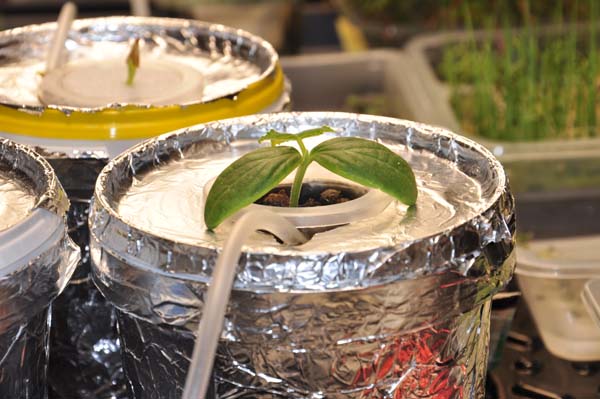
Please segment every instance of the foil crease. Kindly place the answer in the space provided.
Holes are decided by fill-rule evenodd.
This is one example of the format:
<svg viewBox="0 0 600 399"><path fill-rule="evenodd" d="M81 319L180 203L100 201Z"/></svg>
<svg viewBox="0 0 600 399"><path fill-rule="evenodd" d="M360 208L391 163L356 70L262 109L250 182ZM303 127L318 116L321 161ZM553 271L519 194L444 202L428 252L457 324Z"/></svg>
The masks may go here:
<svg viewBox="0 0 600 399"><path fill-rule="evenodd" d="M46 308L25 322L16 325L0 334L0 397L5 398L32 399L47 399L47 387L46 372L48 359L49 331L50 326L49 309Z"/></svg>
<svg viewBox="0 0 600 399"><path fill-rule="evenodd" d="M98 398L122 399L127 397L119 350L120 343L116 328L116 317L112 308L97 291L89 276L89 245L87 222L88 207L97 175L106 161L106 150L89 150L83 141L78 141L68 153L54 152L42 147L36 147L51 163L71 199L71 207L68 214L69 234L81 249L82 260L73 277L72 282L58 299L52 311L53 324L51 340L50 383L55 396L67 398L92 396ZM279 58L271 45L259 37L237 29L197 21L160 18L112 17L75 20L65 45L65 60L100 59L127 53L131 38L143 38L144 48L155 56L163 54L199 69L204 73L206 86L200 102L208 102L223 98L235 98L240 91L274 73ZM49 23L18 28L0 33L0 104L29 114L39 114L48 109L38 99L39 86L45 66L46 55L56 23ZM73 112L98 112L104 109L49 106L69 115ZM274 107L287 107L289 103L289 84L282 96ZM64 212L68 206L63 195L60 211ZM118 109L124 104L110 104L105 108ZM49 201L48 207L59 205ZM67 377L71 384L63 383ZM33 139L27 138L28 142L35 143Z"/></svg>
<svg viewBox="0 0 600 399"><path fill-rule="evenodd" d="M41 156L26 146L20 145L13 142L0 136L0 168L5 171L11 172L18 176L24 178L27 183L31 185L32 192L35 193L37 199L32 210L36 208L42 208L62 216L66 213L69 206L69 202L59 182L52 169Z"/></svg>
<svg viewBox="0 0 600 399"><path fill-rule="evenodd" d="M92 268L95 284L117 309L126 371L136 398L179 397L203 303L203 295L217 255L221 230L212 241L200 239L194 243L163 238L126 220L115 209L128 187L152 170L192 155L209 157L222 147L240 145L243 154L243 140L261 135L270 128L287 131L326 124L343 132L406 146L411 151L428 152L451 163L481 183L483 205L475 213L436 233L412 239L393 237L387 244L360 251L331 252L327 247L307 250L280 246L264 236L246 246L230 302L215 369L216 396L225 398L282 396L319 398L354 397L385 398L413 397L438 398L482 397L489 338L490 298L510 281L514 267L514 202L501 166L484 147L439 128L386 118L336 113L295 113L249 117L211 123L159 137L139 145L112 161L100 175L90 216ZM274 273L262 274L260 279L244 279L247 270L257 265ZM361 247L360 239L342 238L348 248ZM281 275L294 277L282 280Z"/></svg>
<svg viewBox="0 0 600 399"><path fill-rule="evenodd" d="M52 302L66 286L79 260L79 251L68 236L65 222L63 234L56 244L38 255L27 264L22 265L0 278L0 359L0 398L32 398L41 399L47 397L47 371L49 344L49 309ZM20 180L27 184L36 199L34 208L38 207L46 209L64 217L69 203L62 188L48 163L30 149L0 138L0 168L5 171L11 171Z"/></svg>
<svg viewBox="0 0 600 399"><path fill-rule="evenodd" d="M153 56L164 55L196 68L203 73L205 85L201 100L179 105L183 106L209 102L222 98L232 98L249 86L273 74L278 60L277 53L268 42L247 32L221 25L189 20L161 18L123 17L109 17L74 21L66 42L66 60L96 59L100 61L109 57L126 57L130 39L143 38L145 51L152 52ZM38 90L45 68L46 54L56 26L55 22L38 25L31 25L6 31L0 33L0 104L31 113L42 113L46 108L38 98ZM105 107L85 108L52 105L48 107L70 114L74 112L97 112L107 108L117 109L127 104L109 104ZM144 109L151 104L138 104Z"/></svg>
<svg viewBox="0 0 600 399"><path fill-rule="evenodd" d="M53 321L51 332L50 360L48 374L49 384L53 398L66 398L126 399L130 398L121 362L120 341L117 330L115 311L96 288L90 277L89 234L87 222L90 200L98 173L107 162L102 159L75 159L62 157L58 154L45 154L63 185L70 199L71 205L67 217L69 234L81 251L81 260L69 284L55 302L51 312ZM63 384L68 375L70 384Z"/></svg>

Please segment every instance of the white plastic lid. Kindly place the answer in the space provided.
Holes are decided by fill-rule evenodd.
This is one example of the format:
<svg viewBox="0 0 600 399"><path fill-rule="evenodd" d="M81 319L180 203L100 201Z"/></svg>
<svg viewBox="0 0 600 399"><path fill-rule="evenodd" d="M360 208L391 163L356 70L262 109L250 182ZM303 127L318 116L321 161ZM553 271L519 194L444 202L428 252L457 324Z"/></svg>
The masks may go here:
<svg viewBox="0 0 600 399"><path fill-rule="evenodd" d="M517 264L516 273L520 275L545 278L589 278L600 277L600 235L568 238L532 241L517 247Z"/></svg>
<svg viewBox="0 0 600 399"><path fill-rule="evenodd" d="M96 59L90 59L71 62L48 73L42 80L39 93L40 100L46 104L89 108L102 107L112 104L167 105L182 104L201 100L204 86L204 79L202 73L193 67L169 58L156 58L143 55L132 86L126 84L127 74L126 57L100 60Z"/></svg>
<svg viewBox="0 0 600 399"><path fill-rule="evenodd" d="M64 235L65 226L62 218L56 214L46 210L38 208L33 211L28 217L16 225L0 232L0 277L8 275L58 244Z"/></svg>
<svg viewBox="0 0 600 399"><path fill-rule="evenodd" d="M600 279L596 279L588 282L585 285L581 295L583 301L591 317L597 324L600 329Z"/></svg>

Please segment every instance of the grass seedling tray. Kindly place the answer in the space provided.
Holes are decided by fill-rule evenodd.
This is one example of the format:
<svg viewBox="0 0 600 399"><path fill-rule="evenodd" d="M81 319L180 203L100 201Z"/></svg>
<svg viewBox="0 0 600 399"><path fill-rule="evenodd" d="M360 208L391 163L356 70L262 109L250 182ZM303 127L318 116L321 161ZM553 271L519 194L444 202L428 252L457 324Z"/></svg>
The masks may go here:
<svg viewBox="0 0 600 399"><path fill-rule="evenodd" d="M471 41L483 47L490 37L501 37L507 33L504 29L493 32L487 31L456 31L418 36L406 45L406 62L400 66L399 76L406 81L401 87L409 87L404 96L410 96L411 102L407 103L409 118L424 122L447 127L452 130L472 137L486 146L501 160L507 169L515 192L538 192L591 189L600 187L600 137L582 137L565 139L557 138L561 132L545 132L543 128L525 141L517 141L515 137L493 138L486 137L486 132L480 132L465 128L452 104L453 98L452 87L441 77L439 72L445 50L450 46L463 45ZM574 33L580 38L590 38L590 32L595 33L589 25L557 25L537 28L535 34L542 45L550 45L558 39ZM530 112L537 105L526 103L512 112ZM474 85L466 85L464 90L474 90ZM524 33L524 29L519 32L512 29L511 33ZM476 102L473 107L481 105Z"/></svg>

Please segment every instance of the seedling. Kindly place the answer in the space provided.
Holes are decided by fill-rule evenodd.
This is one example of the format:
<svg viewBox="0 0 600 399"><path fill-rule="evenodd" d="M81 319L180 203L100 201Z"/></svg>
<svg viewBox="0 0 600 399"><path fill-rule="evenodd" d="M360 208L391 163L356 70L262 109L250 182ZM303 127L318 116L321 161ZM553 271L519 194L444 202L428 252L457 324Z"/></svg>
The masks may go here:
<svg viewBox="0 0 600 399"><path fill-rule="evenodd" d="M577 18L576 7L570 17L571 24L561 36L539 36L537 24L530 17L530 1L524 0L523 4L526 26L521 32L511 31L506 22L502 31L495 31L491 22L487 24L489 32L481 41L476 41L474 35L465 43L446 47L439 71L452 88L452 104L465 132L499 140L514 141L525 141L564 138L594 137L598 135L598 119L600 115L597 92L600 60L600 54L597 50L597 30L595 26L597 11L597 0L589 0L587 5L590 27L587 33L577 32L575 24ZM472 30L469 8L465 7L466 26ZM558 13L557 18L560 24L568 22L562 14ZM559 1L558 11L563 10Z"/></svg>
<svg viewBox="0 0 600 399"><path fill-rule="evenodd" d="M126 61L128 72L128 76L126 82L126 84L130 86L133 85L133 81L138 68L140 64L139 43L139 39L135 39L135 40L131 48Z"/></svg>
<svg viewBox="0 0 600 399"><path fill-rule="evenodd" d="M270 141L272 147L263 147L246 154L234 162L217 177L207 197L204 215L206 226L211 230L219 225L223 220L237 211L259 199L280 183L288 175L296 169L296 174L291 188L290 207L297 207L306 170L313 161L334 173L365 186L378 189L408 205L414 205L417 197L417 189L415 177L408 163L401 157L380 143L370 140L353 137L337 137L321 142L309 152L303 142L304 139L321 135L333 131L330 127L324 126L319 128L307 130L297 134L278 132L272 129L259 139L259 143ZM300 151L290 146L280 146L288 142L296 142Z"/></svg>

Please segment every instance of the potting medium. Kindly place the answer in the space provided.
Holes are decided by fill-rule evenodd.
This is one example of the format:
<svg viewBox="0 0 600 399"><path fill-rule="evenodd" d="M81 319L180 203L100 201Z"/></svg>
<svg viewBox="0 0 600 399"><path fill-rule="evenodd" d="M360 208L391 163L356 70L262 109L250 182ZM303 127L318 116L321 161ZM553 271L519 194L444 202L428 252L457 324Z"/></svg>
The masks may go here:
<svg viewBox="0 0 600 399"><path fill-rule="evenodd" d="M237 218L232 217L210 232L203 223L204 189L223 169L241 155L259 146L256 139L271 129L293 133L328 124L336 133L305 140L308 147L335 135L362 137L377 140L405 158L414 170L420 190L416 206L409 207L390 199L381 211L340 225L312 229L310 241L298 246L283 245L270 234L253 233L244 246L215 361L213 386L219 398L326 398L454 398L483 396L488 351L491 296L507 284L514 267L514 205L502 167L484 147L442 129L395 119L352 114L316 112L263 115L209 123L162 136L139 145L114 159L102 172L97 183L90 219L91 247L94 280L101 291L117 310L126 372L136 398L181 398L208 281L220 250ZM335 178L310 167L307 180L330 181Z"/></svg>
<svg viewBox="0 0 600 399"><path fill-rule="evenodd" d="M65 194L49 164L28 148L17 145L10 141L0 138L0 385L0 398L47 399L47 387L46 372L48 363L49 325L49 310L52 302L66 286L79 261L79 249L67 235L66 218L68 203Z"/></svg>
<svg viewBox="0 0 600 399"><path fill-rule="evenodd" d="M74 20L58 64L53 70L45 70L48 48L56 28L56 23L27 26L0 33L3 58L0 62L0 135L37 148L52 163L71 200L69 223L72 236L84 252L82 263L71 284L53 307L53 352L50 372L53 389L63 397L126 398L124 379L119 377L120 361L115 315L94 287L89 277L87 217L89 201L97 175L108 159L145 138L200 122L267 111L281 111L289 104L289 89L278 62L278 56L269 43L244 31L219 25L180 19L120 17ZM140 64L132 85L126 85L127 71L126 59L135 38L140 40ZM66 375L73 383L64 384Z"/></svg>

